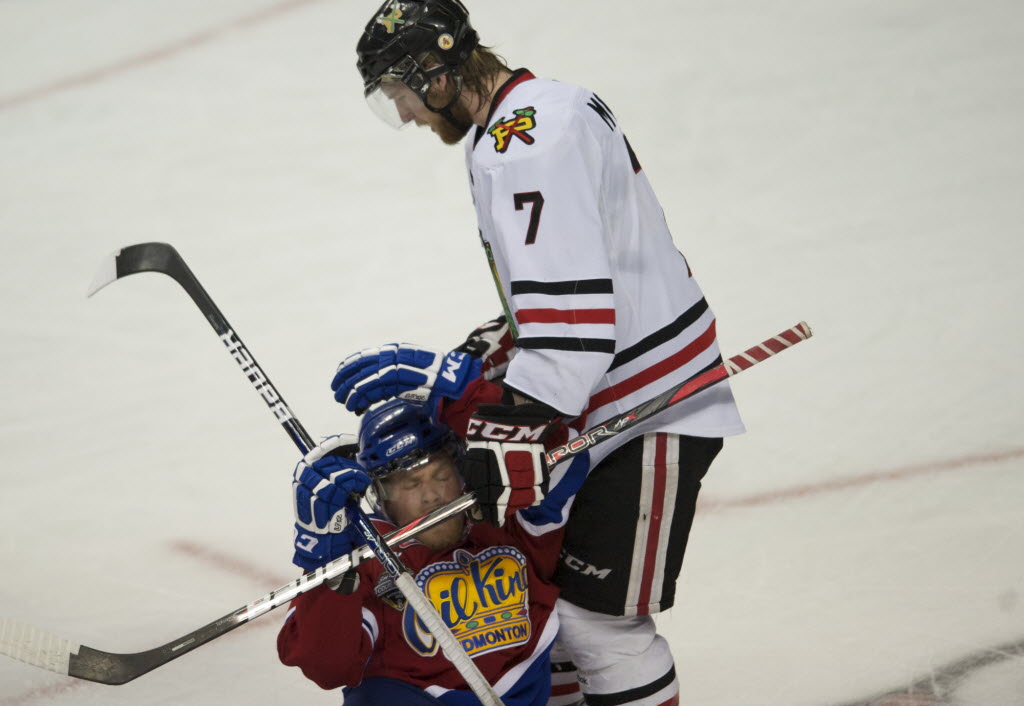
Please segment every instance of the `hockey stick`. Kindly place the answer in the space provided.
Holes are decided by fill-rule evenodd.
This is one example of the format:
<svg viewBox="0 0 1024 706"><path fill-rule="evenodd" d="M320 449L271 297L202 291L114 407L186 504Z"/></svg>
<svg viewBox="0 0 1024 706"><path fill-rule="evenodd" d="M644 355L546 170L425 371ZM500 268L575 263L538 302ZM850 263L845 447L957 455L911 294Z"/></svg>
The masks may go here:
<svg viewBox="0 0 1024 706"><path fill-rule="evenodd" d="M295 596L317 587L326 580L343 574L356 564L373 556L368 547L362 547L351 555L343 557L241 608L162 647L131 654L110 653L79 645L41 630L6 619L0 620L0 653L57 673L108 684L121 684L136 678L292 600ZM812 330L804 323L800 323L751 349L691 378L654 399L588 430L565 446L552 450L546 459L552 464L574 456L642 421L650 416L762 361L809 337ZM465 510L476 501L468 494L387 536L388 546L394 546ZM104 273L94 291L113 280ZM147 259L153 271L163 271L153 259ZM117 279L116 267L107 269Z"/></svg>
<svg viewBox="0 0 1024 706"><path fill-rule="evenodd" d="M94 278L88 291L90 297L109 284L128 275L144 272L155 272L164 274L174 279L187 293L206 318L270 410L303 454L307 453L315 444L301 425L293 416L287 404L267 377L241 340L234 332L224 316L175 249L167 243L145 243L124 248L104 261Z"/></svg>
<svg viewBox="0 0 1024 706"><path fill-rule="evenodd" d="M649 418L653 415L761 362L812 336L812 331L806 322L802 322L714 367L698 373L674 387L628 411L590 428L564 445L547 451L545 459L550 469L556 464L583 453L595 445L624 431Z"/></svg>
<svg viewBox="0 0 1024 706"><path fill-rule="evenodd" d="M255 601L162 646L136 653L123 654L107 652L82 645L10 619L0 619L0 654L64 675L109 685L121 685L137 678L289 602L298 595L310 591L330 579L337 577L374 556L370 548L364 546L263 596ZM456 501L388 534L386 540L388 546L394 547L468 509L476 501L467 494Z"/></svg>
<svg viewBox="0 0 1024 706"><path fill-rule="evenodd" d="M89 290L90 296L111 282L141 272L159 272L172 277L189 295L227 347L229 352L303 455L315 446L315 442L288 407L284 400L180 255L171 245L164 243L144 243L126 247L114 254L99 271ZM425 595L419 590L411 573L402 563L356 502L349 502L347 509L348 516L418 617L436 639L444 654L466 681L471 690L485 706L501 706L500 699Z"/></svg>

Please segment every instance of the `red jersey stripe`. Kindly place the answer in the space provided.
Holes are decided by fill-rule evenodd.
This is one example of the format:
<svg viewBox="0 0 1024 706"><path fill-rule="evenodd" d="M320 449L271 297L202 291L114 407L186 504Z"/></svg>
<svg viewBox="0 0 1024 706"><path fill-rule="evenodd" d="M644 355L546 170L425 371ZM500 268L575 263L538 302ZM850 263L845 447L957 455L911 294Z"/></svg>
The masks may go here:
<svg viewBox="0 0 1024 706"><path fill-rule="evenodd" d="M664 509L666 481L667 434L657 433L655 442L654 481L648 530L637 611L638 616L649 614L649 606L656 566L662 516Z"/></svg>
<svg viewBox="0 0 1024 706"><path fill-rule="evenodd" d="M714 343L716 336L716 327L714 319L707 330L688 345L669 357L646 369L614 385L603 390L590 398L588 407L579 418L584 420L594 411L616 400L627 396L649 384L671 373L690 362Z"/></svg>
<svg viewBox="0 0 1024 706"><path fill-rule="evenodd" d="M615 324L615 309L583 309L571 310L549 309L522 309L516 312L516 319L518 324L542 323L589 324Z"/></svg>
<svg viewBox="0 0 1024 706"><path fill-rule="evenodd" d="M571 683L559 685L552 685L550 693L550 696L559 696L577 693L579 693L580 689L579 685L575 680Z"/></svg>

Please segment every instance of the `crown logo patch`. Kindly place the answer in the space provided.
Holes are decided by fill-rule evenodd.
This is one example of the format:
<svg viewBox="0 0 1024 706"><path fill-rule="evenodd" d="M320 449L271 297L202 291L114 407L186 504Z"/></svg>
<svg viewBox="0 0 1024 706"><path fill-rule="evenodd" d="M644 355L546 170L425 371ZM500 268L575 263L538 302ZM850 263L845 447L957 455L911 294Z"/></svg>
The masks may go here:
<svg viewBox="0 0 1024 706"><path fill-rule="evenodd" d="M432 564L418 574L417 583L466 652L472 657L527 643L532 633L529 615L526 559L517 549L507 546L490 547L476 555L462 549L455 550L452 561ZM438 642L408 606L403 614L403 634L410 647L423 656L432 656L438 652Z"/></svg>

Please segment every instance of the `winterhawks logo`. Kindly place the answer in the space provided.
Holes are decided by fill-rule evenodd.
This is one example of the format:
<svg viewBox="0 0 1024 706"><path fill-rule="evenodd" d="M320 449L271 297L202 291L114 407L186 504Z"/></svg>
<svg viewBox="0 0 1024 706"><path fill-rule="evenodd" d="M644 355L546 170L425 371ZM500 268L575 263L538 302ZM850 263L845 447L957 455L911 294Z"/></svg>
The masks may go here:
<svg viewBox="0 0 1024 706"><path fill-rule="evenodd" d="M536 127L535 116L537 111L532 106L528 108L513 110L514 118L506 121L503 116L487 131L495 140L495 150L499 153L505 153L511 144L513 137L517 137L527 145L531 145L536 141L528 132Z"/></svg>
<svg viewBox="0 0 1024 706"><path fill-rule="evenodd" d="M396 1L391 7L391 12L387 15L382 15L377 18L377 22L385 27L388 34L394 34L398 25L405 24L405 20L401 19L403 16L403 12Z"/></svg>
<svg viewBox="0 0 1024 706"><path fill-rule="evenodd" d="M453 561L432 564L417 574L417 583L466 652L472 657L528 642L532 633L528 605L527 569L525 557L512 546L496 546L475 555L463 549L454 550ZM438 643L411 608L406 608L403 617L403 633L406 641L412 649L424 656L436 655Z"/></svg>

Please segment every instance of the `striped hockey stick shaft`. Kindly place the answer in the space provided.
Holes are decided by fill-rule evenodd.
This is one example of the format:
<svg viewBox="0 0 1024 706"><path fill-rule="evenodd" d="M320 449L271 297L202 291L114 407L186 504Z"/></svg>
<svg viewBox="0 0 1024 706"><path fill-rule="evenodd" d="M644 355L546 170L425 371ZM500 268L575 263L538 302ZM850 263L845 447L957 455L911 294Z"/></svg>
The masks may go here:
<svg viewBox="0 0 1024 706"><path fill-rule="evenodd" d="M588 429L565 445L549 450L545 459L549 467L583 453L600 443L625 431L669 407L678 403L811 337L813 332L805 321L800 323L772 337L708 370L701 372L650 400L624 413Z"/></svg>
<svg viewBox="0 0 1024 706"><path fill-rule="evenodd" d="M729 359L723 365L727 368L729 377L734 375L787 349L811 337L813 333L807 322L801 322L796 325Z"/></svg>

